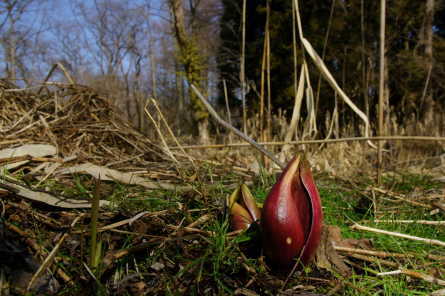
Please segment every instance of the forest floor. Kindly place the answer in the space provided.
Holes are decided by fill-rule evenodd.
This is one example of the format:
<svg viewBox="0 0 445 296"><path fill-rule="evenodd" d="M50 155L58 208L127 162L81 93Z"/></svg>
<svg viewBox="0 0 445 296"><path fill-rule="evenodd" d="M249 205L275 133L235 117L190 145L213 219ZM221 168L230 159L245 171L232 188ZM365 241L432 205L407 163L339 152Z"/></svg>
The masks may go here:
<svg viewBox="0 0 445 296"><path fill-rule="evenodd" d="M249 150L230 152L192 152L188 155L164 150L119 121L107 104L89 90L63 87L59 92L69 97L63 105L57 106L52 92L38 98L29 94L25 100L14 92L2 92L6 123L10 122L8 136L0 140L0 295L229 295L445 295L445 160L437 156L435 166L414 163L409 167L394 166L384 171L382 185L377 185L373 170L355 165L350 157L344 161L356 168L339 171L331 164L329 170L314 161L314 177L321 197L324 215L324 235L321 249L311 264L297 267L294 272L280 272L270 268L264 260L257 226L241 233L232 231L225 198L242 183L247 184L258 202L263 202L276 179L276 172L248 167L244 156ZM20 120L30 109L37 115ZM99 206L90 208L90 202L100 201Z"/></svg>

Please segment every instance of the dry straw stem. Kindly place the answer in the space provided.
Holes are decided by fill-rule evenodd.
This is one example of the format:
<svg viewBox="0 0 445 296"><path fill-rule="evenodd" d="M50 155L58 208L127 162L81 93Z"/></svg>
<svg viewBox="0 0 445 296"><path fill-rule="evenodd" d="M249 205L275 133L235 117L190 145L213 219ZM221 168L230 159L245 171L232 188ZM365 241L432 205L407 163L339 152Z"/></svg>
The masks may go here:
<svg viewBox="0 0 445 296"><path fill-rule="evenodd" d="M374 264L381 265L398 268L399 266L399 264L395 263L395 262L383 259L378 259L374 257L371 257L359 254L356 254L352 253L354 254L349 254L350 257L365 261L370 262Z"/></svg>
<svg viewBox="0 0 445 296"><path fill-rule="evenodd" d="M305 78L304 71L304 63L301 67L301 69L298 84L299 85L294 88L296 88L295 93L296 91L294 106L291 120L288 131L287 132L285 136L285 142L287 143L291 143L291 140L295 134L300 117L301 109L302 102L304 93Z"/></svg>
<svg viewBox="0 0 445 296"><path fill-rule="evenodd" d="M35 272L27 286L27 291L30 291L34 283L37 279L50 265L52 261L55 257L61 245L64 241L69 235L69 233L64 233L58 242L50 253L45 259L36 272ZM77 223L84 215L83 213L75 218L70 227L73 228Z"/></svg>
<svg viewBox="0 0 445 296"><path fill-rule="evenodd" d="M144 110L146 114L152 122L158 134L165 149L165 151L175 163L179 163L177 159L175 158L168 145L164 137L162 132L161 132L160 128L148 110L146 105L144 109ZM179 144L178 147L181 147Z"/></svg>
<svg viewBox="0 0 445 296"><path fill-rule="evenodd" d="M445 247L445 242L439 240L422 238L421 237L413 236L396 232L392 232L375 228L364 226L357 224L351 225L351 229L356 230L361 230L366 231L388 235L398 237L409 239L423 242L427 244L440 246Z"/></svg>
<svg viewBox="0 0 445 296"><path fill-rule="evenodd" d="M405 253L395 253L379 251L366 250L366 249L351 248L338 246L333 246L336 251L347 253L352 253L372 256L386 258L386 257L399 258L414 258L419 256L419 254ZM441 261L445 261L445 257L443 256L434 255L430 254L425 254L426 258L433 260Z"/></svg>
<svg viewBox="0 0 445 296"><path fill-rule="evenodd" d="M430 283L445 286L445 280L439 279L433 276L426 274L410 270L404 269L400 269L394 271L378 273L377 275L380 276L392 275L403 274L412 277L416 278L421 279Z"/></svg>
<svg viewBox="0 0 445 296"><path fill-rule="evenodd" d="M147 211L139 213L136 215L130 218L122 220L119 221L99 228L98 229L97 231L98 233L114 229L125 225L130 224L139 219L146 216L154 217L155 216L160 216L168 213L168 211L166 210L161 210L163 211L147 212ZM81 230L77 231L72 232L74 233L86 233L89 231L87 230Z"/></svg>
<svg viewBox="0 0 445 296"><path fill-rule="evenodd" d="M194 167L195 165L193 158L189 155L186 152L182 147L170 127L162 112L159 107L158 103L153 98L150 100L155 107L159 115L167 129L167 130L174 141L176 143L177 147L180 147L180 149L183 153L189 160L192 164Z"/></svg>
<svg viewBox="0 0 445 296"><path fill-rule="evenodd" d="M102 227L97 231L101 232L112 229L125 225L130 224L141 218L145 216L149 216L151 217L163 215L168 213L168 211L166 210L161 210L163 211L149 212L145 212L147 211L138 214L133 217L116 222Z"/></svg>
<svg viewBox="0 0 445 296"><path fill-rule="evenodd" d="M431 205L426 204L410 200L403 197L395 193L388 191L375 187L371 187L372 190L385 194L389 195L391 197L404 202L408 203L412 205L430 209L433 208Z"/></svg>
<svg viewBox="0 0 445 296"><path fill-rule="evenodd" d="M197 88L192 84L191 87L197 96L202 102L209 112L215 119L219 123L226 128L232 131L237 135L246 141L255 148L261 153L265 155L274 162L283 170L286 166L278 160L273 154L265 149L251 138L234 127L222 119L207 101ZM186 149L185 145L183 148Z"/></svg>
<svg viewBox="0 0 445 296"><path fill-rule="evenodd" d="M385 92L385 46L386 6L386 0L380 0L380 41L379 54L380 52L379 61L379 93L378 116L378 135L383 137L384 131L384 118ZM383 142L379 142L378 145L377 181L379 185L381 184L382 168L382 163L383 157L382 153L383 147Z"/></svg>
<svg viewBox="0 0 445 296"><path fill-rule="evenodd" d="M297 48L296 25L295 4L292 0L292 22L293 52L293 56L294 84L293 82L294 88L294 92L295 100L294 105L291 122L290 123L289 128L285 136L285 141L289 142L296 133L295 133L298 121L300 114L301 104L303 93L304 81L303 68L304 64L302 67L299 80L298 77ZM284 151L287 150L286 145L283 149Z"/></svg>
<svg viewBox="0 0 445 296"><path fill-rule="evenodd" d="M243 113L243 130L247 135L247 119L246 100L245 96L246 96L245 73L245 47L246 23L246 9L247 1L243 0L242 23L242 44L240 60L240 78L241 90L241 94Z"/></svg>
<svg viewBox="0 0 445 296"><path fill-rule="evenodd" d="M434 225L445 225L445 221L439 221L421 220L387 220L375 219L377 220L373 220L373 222L378 223L400 223L415 224Z"/></svg>
<svg viewBox="0 0 445 296"><path fill-rule="evenodd" d="M266 146L296 145L311 144L335 143L348 142L373 141L430 141L445 142L445 137L421 136L384 136L382 137L354 137L334 139L310 140L294 141L260 142L259 145ZM233 147L246 147L252 144L240 143L233 143L231 144L223 144L201 145L194 145L182 146L183 149L213 149ZM170 149L180 149L180 147L170 147ZM232 128L226 127L230 130Z"/></svg>

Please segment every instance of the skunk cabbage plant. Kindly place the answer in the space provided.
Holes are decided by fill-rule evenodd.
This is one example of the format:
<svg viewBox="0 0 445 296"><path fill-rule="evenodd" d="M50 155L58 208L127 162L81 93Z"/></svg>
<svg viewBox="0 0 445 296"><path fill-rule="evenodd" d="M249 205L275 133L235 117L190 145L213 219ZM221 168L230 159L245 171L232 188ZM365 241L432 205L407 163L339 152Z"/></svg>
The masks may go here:
<svg viewBox="0 0 445 296"><path fill-rule="evenodd" d="M270 264L281 269L288 269L292 267L298 258L304 264L308 263L313 257L320 241L323 215L320 198L307 161L297 156L286 167L266 198L261 213L247 187L243 185L232 193L228 201L232 217L232 226L235 230L246 229L255 221L260 219L261 224L264 255Z"/></svg>
<svg viewBox="0 0 445 296"><path fill-rule="evenodd" d="M295 157L284 170L276 183L272 188L266 199L262 212L262 218L261 223L262 229L264 254L271 264L277 266L285 268L292 267L295 263L295 259L300 258L304 264L310 261L314 255L320 241L322 224L322 211L320 198L307 161L299 157Z"/></svg>
<svg viewBox="0 0 445 296"><path fill-rule="evenodd" d="M229 208L231 212L231 225L234 230L244 230L248 228L253 223L260 219L261 213L255 201L255 199L246 185L244 183L239 187L232 193L227 202Z"/></svg>

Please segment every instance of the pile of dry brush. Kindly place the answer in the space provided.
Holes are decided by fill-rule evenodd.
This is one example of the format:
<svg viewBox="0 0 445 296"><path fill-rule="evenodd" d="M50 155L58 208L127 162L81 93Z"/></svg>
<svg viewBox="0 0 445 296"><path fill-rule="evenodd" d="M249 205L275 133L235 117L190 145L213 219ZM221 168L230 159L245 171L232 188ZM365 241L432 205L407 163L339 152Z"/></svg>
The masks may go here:
<svg viewBox="0 0 445 296"><path fill-rule="evenodd" d="M88 161L96 164L117 167L141 166L149 162L158 162L167 159L161 149L150 139L139 133L129 125L107 99L99 95L92 89L85 86L70 84L48 83L35 89L20 89L8 82L3 80L0 84L0 149L30 143L49 143L57 147L58 153L61 157L75 157L80 161Z"/></svg>

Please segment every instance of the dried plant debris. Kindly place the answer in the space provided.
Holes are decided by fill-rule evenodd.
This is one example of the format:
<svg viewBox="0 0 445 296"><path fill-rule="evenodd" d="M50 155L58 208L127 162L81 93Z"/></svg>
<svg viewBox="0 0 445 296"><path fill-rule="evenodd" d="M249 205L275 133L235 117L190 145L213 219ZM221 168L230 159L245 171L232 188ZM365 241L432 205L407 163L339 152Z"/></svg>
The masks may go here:
<svg viewBox="0 0 445 296"><path fill-rule="evenodd" d="M53 84L49 87L45 87L40 93L32 90L14 91L15 87L3 83L0 87L0 103L2 107L0 111L0 149L9 148L13 145L28 143L46 143L54 145L61 158L76 155L80 161L91 161L97 164L106 164L117 162L125 165L163 160L165 157L161 149L149 139L135 130L130 125L105 97L100 96L93 90L85 86L62 84ZM114 167L118 167L117 163Z"/></svg>

